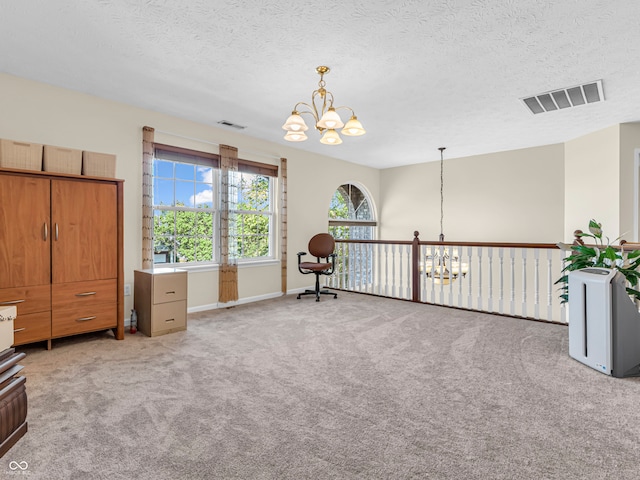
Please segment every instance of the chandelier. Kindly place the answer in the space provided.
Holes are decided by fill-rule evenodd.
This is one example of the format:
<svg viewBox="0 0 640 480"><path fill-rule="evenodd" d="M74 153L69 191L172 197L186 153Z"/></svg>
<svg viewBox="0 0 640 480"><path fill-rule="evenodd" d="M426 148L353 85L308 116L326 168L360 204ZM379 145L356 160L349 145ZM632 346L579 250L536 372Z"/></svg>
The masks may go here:
<svg viewBox="0 0 640 480"><path fill-rule="evenodd" d="M450 254L449 250L440 246L432 252L429 248L425 260L424 270L427 277L433 279L434 283L447 285L455 280L460 276L464 277L468 273L469 267L467 263L461 263L457 250L453 250ZM440 227L439 242L444 242L443 223L444 212L443 207L443 202L444 198L443 191L443 152L447 147L440 147Z"/></svg>
<svg viewBox="0 0 640 480"><path fill-rule="evenodd" d="M447 249L442 247L436 247L433 251L427 249L426 259L424 267L424 270L427 277L433 279L434 283L446 285L454 281L460 276L465 277L469 270L468 264L460 261L457 250L451 252Z"/></svg>
<svg viewBox="0 0 640 480"><path fill-rule="evenodd" d="M301 115L308 114L313 117L315 127L322 135L320 142L329 145L337 145L343 142L336 130L341 128L341 134L348 136L359 136L366 133L354 112L350 107L344 106L334 107L334 99L333 94L325 89L324 75L330 72L330 68L326 66L318 66L315 71L320 75L319 88L312 93L311 104L299 101L282 127L286 132L284 139L293 142L301 142L308 138L304 132L309 129ZM352 112L350 118L345 125L335 110L346 109Z"/></svg>

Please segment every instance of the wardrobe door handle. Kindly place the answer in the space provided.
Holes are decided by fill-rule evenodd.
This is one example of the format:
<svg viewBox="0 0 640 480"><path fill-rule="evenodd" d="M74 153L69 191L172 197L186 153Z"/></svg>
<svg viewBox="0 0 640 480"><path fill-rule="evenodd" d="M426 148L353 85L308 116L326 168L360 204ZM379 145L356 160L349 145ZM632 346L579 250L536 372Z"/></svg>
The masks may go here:
<svg viewBox="0 0 640 480"><path fill-rule="evenodd" d="M55 225L55 240L58 241L59 235L59 230L57 222Z"/></svg>
<svg viewBox="0 0 640 480"><path fill-rule="evenodd" d="M44 241L46 241L48 237L48 227L46 221L44 224Z"/></svg>

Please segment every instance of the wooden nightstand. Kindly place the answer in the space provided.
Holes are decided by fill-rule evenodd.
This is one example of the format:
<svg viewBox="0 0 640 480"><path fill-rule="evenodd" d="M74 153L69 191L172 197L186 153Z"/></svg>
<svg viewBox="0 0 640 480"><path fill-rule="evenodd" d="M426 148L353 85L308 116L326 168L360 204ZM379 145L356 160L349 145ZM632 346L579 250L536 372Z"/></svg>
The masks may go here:
<svg viewBox="0 0 640 480"><path fill-rule="evenodd" d="M137 313L138 324L136 328L144 334L152 337L187 329L187 271L173 268L155 268L157 269L139 270L134 271L134 307Z"/></svg>

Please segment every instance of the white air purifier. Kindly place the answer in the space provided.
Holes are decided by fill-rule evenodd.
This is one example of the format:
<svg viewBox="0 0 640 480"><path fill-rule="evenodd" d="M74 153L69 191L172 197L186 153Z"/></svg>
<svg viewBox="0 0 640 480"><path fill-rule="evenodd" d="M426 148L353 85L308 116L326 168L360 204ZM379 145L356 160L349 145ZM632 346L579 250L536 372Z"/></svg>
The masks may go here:
<svg viewBox="0 0 640 480"><path fill-rule="evenodd" d="M568 278L569 294L569 356L605 374L617 377L640 376L640 315L636 306L627 293L625 276L616 270L592 267L569 272Z"/></svg>

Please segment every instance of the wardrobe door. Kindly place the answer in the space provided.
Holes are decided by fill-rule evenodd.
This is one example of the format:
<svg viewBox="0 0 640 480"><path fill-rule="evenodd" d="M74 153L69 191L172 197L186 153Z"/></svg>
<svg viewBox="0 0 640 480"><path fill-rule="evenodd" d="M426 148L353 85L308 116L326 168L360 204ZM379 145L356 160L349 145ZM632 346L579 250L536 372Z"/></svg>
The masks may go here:
<svg viewBox="0 0 640 480"><path fill-rule="evenodd" d="M60 180L56 179L51 181L52 260L52 284L117 278L118 255L117 216L117 188L115 184L89 181Z"/></svg>
<svg viewBox="0 0 640 480"><path fill-rule="evenodd" d="M50 181L47 179L8 174L0 174L0 289L18 287L42 285L50 283L50 195Z"/></svg>

